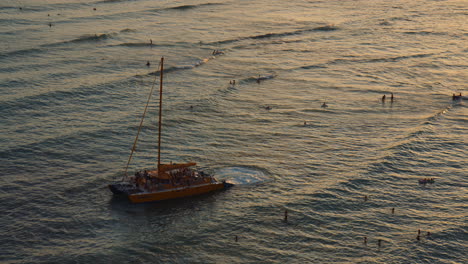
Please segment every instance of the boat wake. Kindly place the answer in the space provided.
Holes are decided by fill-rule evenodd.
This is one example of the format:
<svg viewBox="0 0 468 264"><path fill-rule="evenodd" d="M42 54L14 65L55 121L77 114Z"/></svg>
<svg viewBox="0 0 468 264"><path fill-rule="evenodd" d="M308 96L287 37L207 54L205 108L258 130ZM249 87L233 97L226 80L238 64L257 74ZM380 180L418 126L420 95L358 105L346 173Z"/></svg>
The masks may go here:
<svg viewBox="0 0 468 264"><path fill-rule="evenodd" d="M242 166L235 166L233 167L226 167L215 170L214 175L220 180L224 180L229 183L236 185L244 185L257 184L262 183L269 180L270 178L267 172L259 168L254 167Z"/></svg>

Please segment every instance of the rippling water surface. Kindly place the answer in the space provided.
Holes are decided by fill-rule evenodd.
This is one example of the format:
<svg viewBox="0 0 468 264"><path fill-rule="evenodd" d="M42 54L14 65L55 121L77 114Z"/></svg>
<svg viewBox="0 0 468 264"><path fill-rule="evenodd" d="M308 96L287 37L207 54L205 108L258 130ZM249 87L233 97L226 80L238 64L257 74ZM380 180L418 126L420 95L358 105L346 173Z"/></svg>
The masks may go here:
<svg viewBox="0 0 468 264"><path fill-rule="evenodd" d="M468 8L465 1L367 1L253 1L47 0L7 0L0 3L0 55L1 121L0 171L1 175L0 262L5 263L467 263L467 126L468 122L467 97L452 102L452 93L467 94ZM237 184L228 191L184 200L137 205L113 197L105 185L121 177L160 58L165 57L163 161L194 161L220 178ZM156 161L157 102L152 103L131 170L153 167ZM435 184L418 185L420 178L435 178ZM224 52L213 56L213 49ZM282 221L287 209L288 222Z"/></svg>

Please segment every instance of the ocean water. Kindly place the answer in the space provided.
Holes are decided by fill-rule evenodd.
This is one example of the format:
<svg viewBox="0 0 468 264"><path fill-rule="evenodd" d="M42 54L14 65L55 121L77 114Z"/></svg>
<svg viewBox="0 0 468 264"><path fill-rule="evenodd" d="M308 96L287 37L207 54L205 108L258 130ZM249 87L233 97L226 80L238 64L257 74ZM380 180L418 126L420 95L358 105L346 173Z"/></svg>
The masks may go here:
<svg viewBox="0 0 468 264"><path fill-rule="evenodd" d="M1 113L0 177L0 263L468 263L467 192L468 129L467 92L468 68L468 6L465 0L434 1L370 0L340 1L260 1L200 0L184 1L124 0L4 0L0 2L0 64ZM165 58L162 160L166 162L193 161L219 178L235 183L235 187L223 192L183 200L135 205L113 197L106 184L121 178L161 56ZM157 159L157 101L153 99L130 170L154 167ZM435 184L418 185L421 178L435 178ZM465 94L464 100L451 101L453 93ZM212 55L214 49L224 53Z"/></svg>

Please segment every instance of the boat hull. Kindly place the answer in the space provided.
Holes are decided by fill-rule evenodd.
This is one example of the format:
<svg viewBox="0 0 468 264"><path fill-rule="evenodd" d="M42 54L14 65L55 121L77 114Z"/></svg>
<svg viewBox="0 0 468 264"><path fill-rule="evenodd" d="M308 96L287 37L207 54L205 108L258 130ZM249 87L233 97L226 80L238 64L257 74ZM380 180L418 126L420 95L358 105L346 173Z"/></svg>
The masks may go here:
<svg viewBox="0 0 468 264"><path fill-rule="evenodd" d="M221 182L214 182L216 183L211 183L185 187L166 190L154 192L146 192L131 194L128 195L129 200L133 203L141 203L159 201L174 199L193 196L199 195L211 192L224 189L231 186L225 186L225 183Z"/></svg>

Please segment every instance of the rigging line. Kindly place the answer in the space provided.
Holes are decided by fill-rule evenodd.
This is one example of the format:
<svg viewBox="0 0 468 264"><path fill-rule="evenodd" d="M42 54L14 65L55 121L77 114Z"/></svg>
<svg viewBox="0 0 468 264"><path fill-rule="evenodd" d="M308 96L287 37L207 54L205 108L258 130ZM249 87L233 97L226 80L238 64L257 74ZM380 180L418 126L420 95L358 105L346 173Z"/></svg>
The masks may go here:
<svg viewBox="0 0 468 264"><path fill-rule="evenodd" d="M156 83L158 76L158 74L155 74L155 77L152 84L151 90L149 94L141 120L139 125L137 134L132 147L131 151L125 170L122 180L125 180L126 177L128 177L128 173L127 175L129 165L133 156L133 154L136 150L136 147L139 136L148 107L153 93L154 87ZM161 62L160 62L158 67L158 71L162 70L161 69Z"/></svg>

